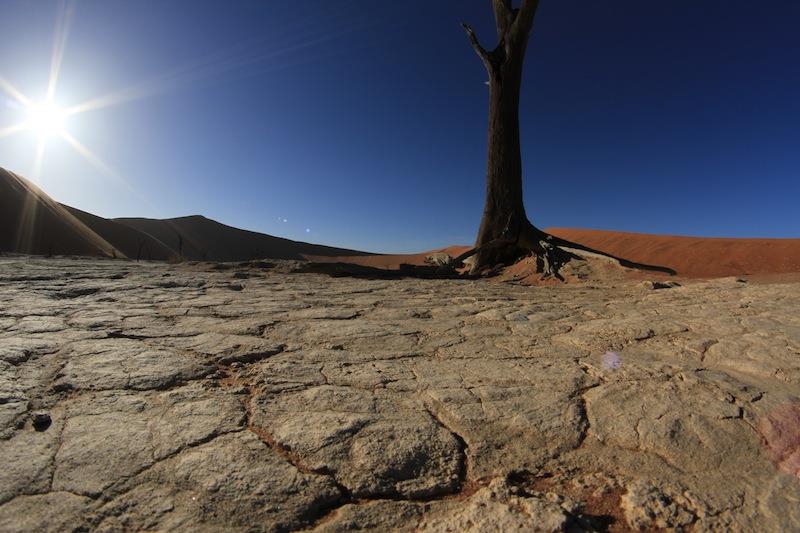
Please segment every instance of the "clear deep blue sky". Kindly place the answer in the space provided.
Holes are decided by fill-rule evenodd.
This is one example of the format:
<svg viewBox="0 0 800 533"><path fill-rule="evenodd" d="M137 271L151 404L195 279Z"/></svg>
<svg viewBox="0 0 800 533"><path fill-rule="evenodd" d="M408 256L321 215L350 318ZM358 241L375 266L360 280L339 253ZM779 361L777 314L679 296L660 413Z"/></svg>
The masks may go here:
<svg viewBox="0 0 800 533"><path fill-rule="evenodd" d="M76 2L57 91L57 104L67 106L134 86L124 95L142 97L68 118L68 130L130 184L124 187L57 138L49 141L38 183L56 199L103 216L169 217L200 213L231 225L291 238L377 251L414 251L473 241L483 206L487 100L485 75L458 22L472 22L485 45L495 44L489 0L406 1L318 0L201 1L195 0L85 0ZM542 0L529 47L521 110L526 205L532 221L540 227L567 226L685 235L800 237L800 1L680 0L665 2L634 0ZM0 75L32 98L41 99L46 89L58 3L41 0L2 0L0 7ZM0 139L0 165L30 175L37 138L25 133ZM0 129L17 121L20 110L7 98L0 107Z"/></svg>

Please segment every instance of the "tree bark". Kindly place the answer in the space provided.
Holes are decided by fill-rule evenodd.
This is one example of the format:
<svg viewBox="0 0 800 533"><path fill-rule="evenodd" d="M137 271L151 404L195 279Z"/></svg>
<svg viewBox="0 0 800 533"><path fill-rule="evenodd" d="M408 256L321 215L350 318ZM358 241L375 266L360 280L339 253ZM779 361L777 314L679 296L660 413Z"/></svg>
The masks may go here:
<svg viewBox="0 0 800 533"><path fill-rule="evenodd" d="M486 190L485 205L475 247L479 249L474 262L473 272L518 258L523 249L530 252L546 235L529 222L523 203L522 186L522 162L520 144L519 109L524 60L529 36L539 0L523 0L520 9L514 9L510 0L492 0L499 42L496 48L490 52L482 48L470 26L463 25L477 53L485 65L489 79L489 110ZM487 246L491 243L502 243L502 246Z"/></svg>
<svg viewBox="0 0 800 533"><path fill-rule="evenodd" d="M535 227L528 219L523 202L522 187L522 162L520 144L519 109L524 60L529 37L540 0L522 0L519 8L514 8L511 0L492 0L499 44L491 51L487 51L480 43L470 25L462 24L474 49L485 65L489 78L489 108L486 194L485 205L475 247L452 261L456 266L474 255L471 273L478 274L499 265L511 263L526 255L535 254L538 272L561 279L559 268L568 261L580 258L572 252L578 250L611 258L624 267L643 269L675 274L674 270L664 267L636 263L549 235Z"/></svg>

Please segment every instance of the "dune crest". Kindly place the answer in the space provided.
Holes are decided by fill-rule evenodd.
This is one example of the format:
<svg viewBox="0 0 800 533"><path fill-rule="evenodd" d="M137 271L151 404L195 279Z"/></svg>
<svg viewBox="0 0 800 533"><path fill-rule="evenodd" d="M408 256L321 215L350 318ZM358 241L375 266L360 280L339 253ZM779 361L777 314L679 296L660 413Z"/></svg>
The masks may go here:
<svg viewBox="0 0 800 533"><path fill-rule="evenodd" d="M115 257L126 257L123 253L88 227L60 204L56 202L32 182L12 172L0 168L0 251L23 253L38 255L74 255Z"/></svg>
<svg viewBox="0 0 800 533"><path fill-rule="evenodd" d="M243 261L262 258L302 260L307 255L323 257L340 256L357 257L370 255L364 252L296 241L232 227L198 215L163 220L142 218L107 219L57 202L30 181L0 167L0 251L37 255L66 255L112 257L164 261L180 258L199 261Z"/></svg>

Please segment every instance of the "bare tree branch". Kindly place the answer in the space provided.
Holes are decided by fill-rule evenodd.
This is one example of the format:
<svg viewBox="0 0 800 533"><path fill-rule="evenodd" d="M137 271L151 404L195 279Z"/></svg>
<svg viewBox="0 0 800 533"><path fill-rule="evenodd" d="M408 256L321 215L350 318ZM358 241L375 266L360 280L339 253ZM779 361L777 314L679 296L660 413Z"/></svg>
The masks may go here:
<svg viewBox="0 0 800 533"><path fill-rule="evenodd" d="M491 69L491 64L489 54L480 44L474 31L471 26L465 23L461 24L467 34L473 47L478 55L482 60L488 69Z"/></svg>
<svg viewBox="0 0 800 533"><path fill-rule="evenodd" d="M532 29L533 23L539 4L539 0L522 0L522 4L515 18L510 32L515 40L519 37L526 38Z"/></svg>
<svg viewBox="0 0 800 533"><path fill-rule="evenodd" d="M511 0L492 0L492 1L496 24L498 39L503 40L506 34L509 30L514 20L514 11Z"/></svg>

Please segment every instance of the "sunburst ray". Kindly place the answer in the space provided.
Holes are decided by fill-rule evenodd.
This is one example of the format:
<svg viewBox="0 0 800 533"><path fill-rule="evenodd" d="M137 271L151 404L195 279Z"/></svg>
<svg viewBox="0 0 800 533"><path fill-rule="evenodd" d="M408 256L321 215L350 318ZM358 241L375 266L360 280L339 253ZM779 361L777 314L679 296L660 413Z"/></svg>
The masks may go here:
<svg viewBox="0 0 800 533"><path fill-rule="evenodd" d="M54 98L59 78L71 22L75 8L74 4L66 0L62 0L59 5L59 10L56 22L50 71L47 94L47 101L52 101Z"/></svg>
<svg viewBox="0 0 800 533"><path fill-rule="evenodd" d="M26 130L28 127L26 123L20 123L1 129L0 130L0 139L17 133Z"/></svg>
<svg viewBox="0 0 800 533"><path fill-rule="evenodd" d="M162 75L61 110L54 104L68 38L75 10L75 0L59 0L54 32L52 54L45 102L34 102L4 78L0 77L0 88L27 111L32 117L46 107L50 114L45 116L44 127L38 128L35 118L0 129L0 139L27 130L41 130L34 160L32 179L38 183L42 170L48 137L63 139L93 167L141 199L156 212L155 206L134 189L122 175L72 135L61 127L60 120L67 116L117 105L203 81L227 78L226 74L236 71L244 75L262 74L295 66L321 57L292 57L287 61L274 61L293 52L318 46L364 26L365 22L342 21L338 17L340 4L328 6L328 13L318 19L320 24L308 23L307 17L299 16L299 25L284 25L281 31L264 38L242 42L222 49L188 64L176 68ZM356 0L341 0L348 3Z"/></svg>
<svg viewBox="0 0 800 533"><path fill-rule="evenodd" d="M110 177L129 188L127 181L123 178L121 174L104 162L100 157L95 154L87 147L81 143L73 136L67 132L62 132L60 136L65 140L88 162L97 169L104 173L108 177Z"/></svg>
<svg viewBox="0 0 800 533"><path fill-rule="evenodd" d="M5 92L11 97L15 99L18 103L26 107L32 106L33 102L28 98L20 91L4 78L0 77L0 88Z"/></svg>
<svg viewBox="0 0 800 533"><path fill-rule="evenodd" d="M302 39L264 53L257 54L240 53L245 44L240 43L183 66L177 67L165 74L81 103L70 107L64 110L65 115L72 115L114 106L146 98L204 80L214 78L230 72L278 58L287 54L316 46L335 39L356 29L358 25L354 25L316 37L316 32L311 31L295 34ZM287 68L287 65L273 65L275 69Z"/></svg>
<svg viewBox="0 0 800 533"><path fill-rule="evenodd" d="M152 202L136 189L126 180L122 174L109 165L87 147L66 131L59 134L73 149L94 167L100 171L107 177L112 179L150 209L153 213L157 213L158 209Z"/></svg>
<svg viewBox="0 0 800 533"><path fill-rule="evenodd" d="M34 183L38 184L40 180L41 172L43 164L45 151L47 142L46 138L41 138L38 143L34 160L32 173L31 178Z"/></svg>

